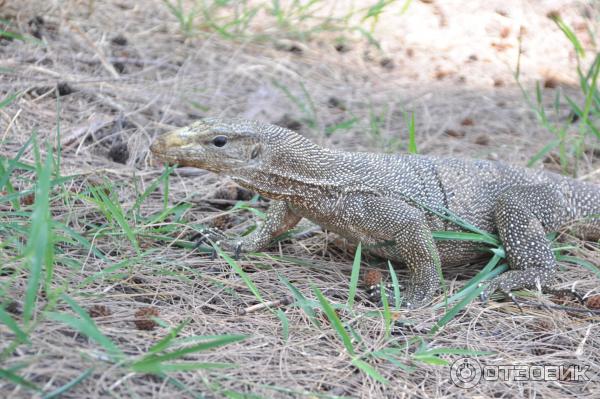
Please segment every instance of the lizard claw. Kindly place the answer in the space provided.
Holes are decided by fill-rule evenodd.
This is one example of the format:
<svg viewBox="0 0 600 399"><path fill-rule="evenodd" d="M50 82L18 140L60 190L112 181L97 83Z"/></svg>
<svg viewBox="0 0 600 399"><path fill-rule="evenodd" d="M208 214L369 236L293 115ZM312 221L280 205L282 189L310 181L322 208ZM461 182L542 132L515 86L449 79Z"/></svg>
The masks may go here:
<svg viewBox="0 0 600 399"><path fill-rule="evenodd" d="M368 286L365 289L365 293L366 291L368 297L372 302L378 306L382 306L383 304L381 296L381 289L383 284L383 295L386 295L388 299L389 304L389 299L393 297L393 292L390 296L389 284L383 282L379 282L379 283Z"/></svg>
<svg viewBox="0 0 600 399"><path fill-rule="evenodd" d="M209 258L212 260L216 259L217 255L217 250L215 249L215 245L228 252L233 252L234 260L239 260L242 253L245 252L243 247L244 243L242 240L235 241L228 239L226 235L221 230L214 228L204 228L190 237L190 241L195 241L194 250L204 244L208 244L212 245L211 257Z"/></svg>
<svg viewBox="0 0 600 399"><path fill-rule="evenodd" d="M210 259L212 261L216 259L217 255L217 251L213 249L211 252Z"/></svg>
<svg viewBox="0 0 600 399"><path fill-rule="evenodd" d="M556 289L548 288L544 287L542 290L543 293L558 296L570 296L574 298L582 305L586 304L585 303L583 296L578 292L572 288L570 289Z"/></svg>
<svg viewBox="0 0 600 399"><path fill-rule="evenodd" d="M376 306L381 307L383 306L382 291L383 287L383 294L387 298L387 302L391 305L395 303L395 299L394 285L391 283L387 283L382 281L382 282L372 285L366 287L365 290L369 300L373 302ZM403 292L404 286L400 285L399 287ZM400 300L402 301L402 295ZM403 305L406 306L406 304Z"/></svg>
<svg viewBox="0 0 600 399"><path fill-rule="evenodd" d="M213 246L211 251L210 260L212 261L216 259L217 257L217 251L215 247Z"/></svg>
<svg viewBox="0 0 600 399"><path fill-rule="evenodd" d="M383 300L382 296L385 296L389 305L392 306L396 302L396 298L393 284L391 283L380 282L380 283L366 287L366 292L368 297L376 306L381 307L383 306ZM427 303L428 299L421 294L411 293L410 289L406 289L404 285L400 285L399 287L404 294L401 294L400 299L400 304L402 308L409 309L417 308Z"/></svg>
<svg viewBox="0 0 600 399"><path fill-rule="evenodd" d="M490 294L489 289L489 287L486 287L479 295L480 300L482 304L482 305L486 305L489 299ZM479 283L478 286L478 288L483 286L483 283Z"/></svg>
<svg viewBox="0 0 600 399"><path fill-rule="evenodd" d="M240 259L240 256L242 252L242 242L240 241L238 241L235 246L234 253L234 258L236 261Z"/></svg>
<svg viewBox="0 0 600 399"><path fill-rule="evenodd" d="M480 297L483 305L486 305L491 295L498 291L502 292L505 296L510 297L513 302L515 302L515 300L511 293L512 291L512 287L510 281L506 282L506 275L502 275L489 281L479 283L479 287L487 283L487 287L481 292ZM521 309L520 305L516 305Z"/></svg>
<svg viewBox="0 0 600 399"><path fill-rule="evenodd" d="M502 292L505 296L510 297L511 300L516 303L520 310L521 309L520 305L516 301L512 295L511 291L503 288L499 283L499 281L493 280L487 282L487 285L479 295L482 305L487 305L492 294L498 291ZM477 285L480 287L486 284L486 282L482 282Z"/></svg>
<svg viewBox="0 0 600 399"><path fill-rule="evenodd" d="M194 242L194 249L198 248L199 247L206 241L206 237L201 233L195 233L188 239L193 242Z"/></svg>
<svg viewBox="0 0 600 399"><path fill-rule="evenodd" d="M190 237L190 241L195 241L195 248L199 247L205 243L215 242L224 238L225 238L225 234L218 229L214 228L204 228Z"/></svg>
<svg viewBox="0 0 600 399"><path fill-rule="evenodd" d="M508 293L507 295L511 300L518 308L520 310L521 314L524 314L524 312L520 304L517 300L513 293Z"/></svg>
<svg viewBox="0 0 600 399"><path fill-rule="evenodd" d="M492 294L498 290L508 298L510 298L513 303L518 307L522 314L524 312L523 311L520 305L517 301L516 298L511 291L505 291L501 289L497 288L491 289L488 286L487 288L483 290L483 292L479 295L482 305L485 306L487 305Z"/></svg>
<svg viewBox="0 0 600 399"><path fill-rule="evenodd" d="M482 305L486 305L489 299L490 295L494 293L497 290L499 290L505 294L518 308L522 315L524 313L523 308L515 296L511 291L504 288L497 282L500 280L492 280L484 290L480 294L480 298ZM477 287L481 287L484 283L479 283Z"/></svg>

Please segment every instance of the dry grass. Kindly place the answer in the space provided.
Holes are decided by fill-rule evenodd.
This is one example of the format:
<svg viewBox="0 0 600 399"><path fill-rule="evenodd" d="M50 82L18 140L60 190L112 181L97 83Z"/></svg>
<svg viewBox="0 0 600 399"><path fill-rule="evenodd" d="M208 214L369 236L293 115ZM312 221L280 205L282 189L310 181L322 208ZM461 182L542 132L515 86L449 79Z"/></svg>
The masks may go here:
<svg viewBox="0 0 600 399"><path fill-rule="evenodd" d="M303 43L281 41L225 40L207 30L186 38L162 1L8 1L0 7L0 18L11 20L10 30L40 35L44 44L0 39L0 100L18 91L18 100L0 111L1 156L11 159L35 131L40 140L54 143L60 129L62 176L78 174L50 198L52 217L86 237L106 258L102 259L76 243L59 242L52 286L63 290L94 315L99 329L131 357L143 354L173 327L190 320L179 336L246 334L248 339L221 348L188 356L186 360L234 363L236 368L171 373L171 377L145 375L106 360L98 344L73 329L38 312L39 323L29 334L30 341L5 356L2 368L18 367L18 374L49 393L90 370L87 376L64 393L63 397L235 397L251 393L261 397L463 397L536 397L599 397L600 345L597 315L525 306L522 314L511 302L472 303L439 333L427 334L445 310L428 308L394 314L411 325L386 338L384 318L371 307L362 291L352 312L339 311L340 319L360 335L362 352L404 346L397 359L415 368L406 372L388 362L366 359L390 383L385 385L357 370L324 314L317 310L318 327L299 306L282 307L290 327L286 338L281 317L267 309L240 316L240 311L258 302L245 283L222 259L211 260L209 254L176 246L202 225L217 224L241 233L254 224L251 211L229 211L236 200L224 179L202 171L179 169L169 178L169 206L181 202L191 205L183 214L150 225L144 217L164 210L162 184L142 204L139 218L128 219L137 231L138 253L115 219L81 196L102 184L125 211L132 208L140 194L161 176L160 168L150 165L147 148L155 135L204 115L240 116L299 126L300 131L326 146L377 151L405 150L409 138L403 112L415 112L419 152L506 160L523 164L552 138L531 113L512 77L517 58L519 29L524 25L521 77L528 88L535 79L545 81L548 104L558 88L578 98L570 45L545 14L556 8L579 31L586 47L593 44L581 26L598 21L598 12L577 2L558 1L552 10L536 2L502 1L475 7L475 2L414 2L402 17L394 7L376 25L375 36L381 39L382 51L350 39L347 53L334 50L338 33L324 32ZM263 255L247 256L238 262L258 288L264 300L278 300L291 295L280 276L293 283L307 298L316 300L311 284L317 286L332 303L345 304L354 252L330 234L321 233L284 241ZM420 338L427 348L456 348L494 352L480 359L485 364L553 365L570 364L588 365L594 382L486 382L467 392L451 384L448 366L418 361L414 355L421 345L413 338ZM1 304L11 306L17 321L28 274L12 245L2 246L0 260L8 271L0 275ZM573 286L586 295L600 294L598 279L579 266L562 263L556 287ZM576 248L571 253L596 265L600 264L599 244L565 237ZM454 294L480 267L467 265L446 271L448 289ZM598 162L591 145L579 166L579 174L599 183ZM141 309L151 305L164 325L140 330L135 327ZM30 397L32 392L0 379L0 397ZM48 304L45 296L38 297L37 308L70 311L66 303ZM6 349L14 337L5 324L0 325L0 349ZM252 29L277 37L261 13ZM31 189L26 170L11 180L18 190ZM34 163L34 153L28 148L21 160ZM536 303L551 304L552 297L533 298ZM366 258L362 267L377 265L377 260ZM8 230L0 230L2 241L9 242ZM27 220L15 216L14 222L26 225ZM441 356L450 362L461 356ZM544 165L555 167L551 156Z"/></svg>

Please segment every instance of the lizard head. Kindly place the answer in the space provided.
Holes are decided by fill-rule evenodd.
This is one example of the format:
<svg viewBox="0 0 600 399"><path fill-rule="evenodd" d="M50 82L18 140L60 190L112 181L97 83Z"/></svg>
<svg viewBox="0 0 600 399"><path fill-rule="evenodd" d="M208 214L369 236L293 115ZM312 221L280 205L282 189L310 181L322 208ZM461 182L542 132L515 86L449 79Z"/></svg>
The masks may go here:
<svg viewBox="0 0 600 399"><path fill-rule="evenodd" d="M260 162L265 134L258 134L265 129L260 129L257 122L241 120L230 120L226 121L214 118L206 118L190 125L159 136L150 147L151 152L162 161L171 164L195 167L218 173L230 173L236 169L249 167Z"/></svg>

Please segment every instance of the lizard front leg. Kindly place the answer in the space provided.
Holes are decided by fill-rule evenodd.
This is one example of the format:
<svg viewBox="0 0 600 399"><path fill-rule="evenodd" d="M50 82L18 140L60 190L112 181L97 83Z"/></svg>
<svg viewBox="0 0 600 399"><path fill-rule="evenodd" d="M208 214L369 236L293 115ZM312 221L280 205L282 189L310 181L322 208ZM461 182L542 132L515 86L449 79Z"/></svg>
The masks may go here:
<svg viewBox="0 0 600 399"><path fill-rule="evenodd" d="M396 235L396 249L398 253L398 258L406 265L410 272L409 279L404 297L404 303L407 308L414 308L424 305L431 300L438 288L440 283L440 277L437 270L437 265L440 265L440 258L431 232L423 215L414 215L414 218L408 218L400 225L401 229Z"/></svg>
<svg viewBox="0 0 600 399"><path fill-rule="evenodd" d="M233 252L237 256L241 253L255 252L266 247L274 238L292 228L300 221L301 217L293 212L289 207L286 202L280 201L272 201L267 211L265 220L259 224L255 231L244 237L232 239L227 238L222 232L212 229L202 233L203 239L212 241L223 249Z"/></svg>

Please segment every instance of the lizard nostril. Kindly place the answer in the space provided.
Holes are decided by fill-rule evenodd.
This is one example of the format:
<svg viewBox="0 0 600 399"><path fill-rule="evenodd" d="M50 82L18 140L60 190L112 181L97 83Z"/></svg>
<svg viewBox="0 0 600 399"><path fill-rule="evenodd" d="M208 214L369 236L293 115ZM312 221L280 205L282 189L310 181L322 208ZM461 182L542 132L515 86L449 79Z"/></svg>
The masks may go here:
<svg viewBox="0 0 600 399"><path fill-rule="evenodd" d="M160 153L162 149L164 146L164 140L161 139L163 138L158 138L154 140L150 147L150 151L155 154L158 153Z"/></svg>

